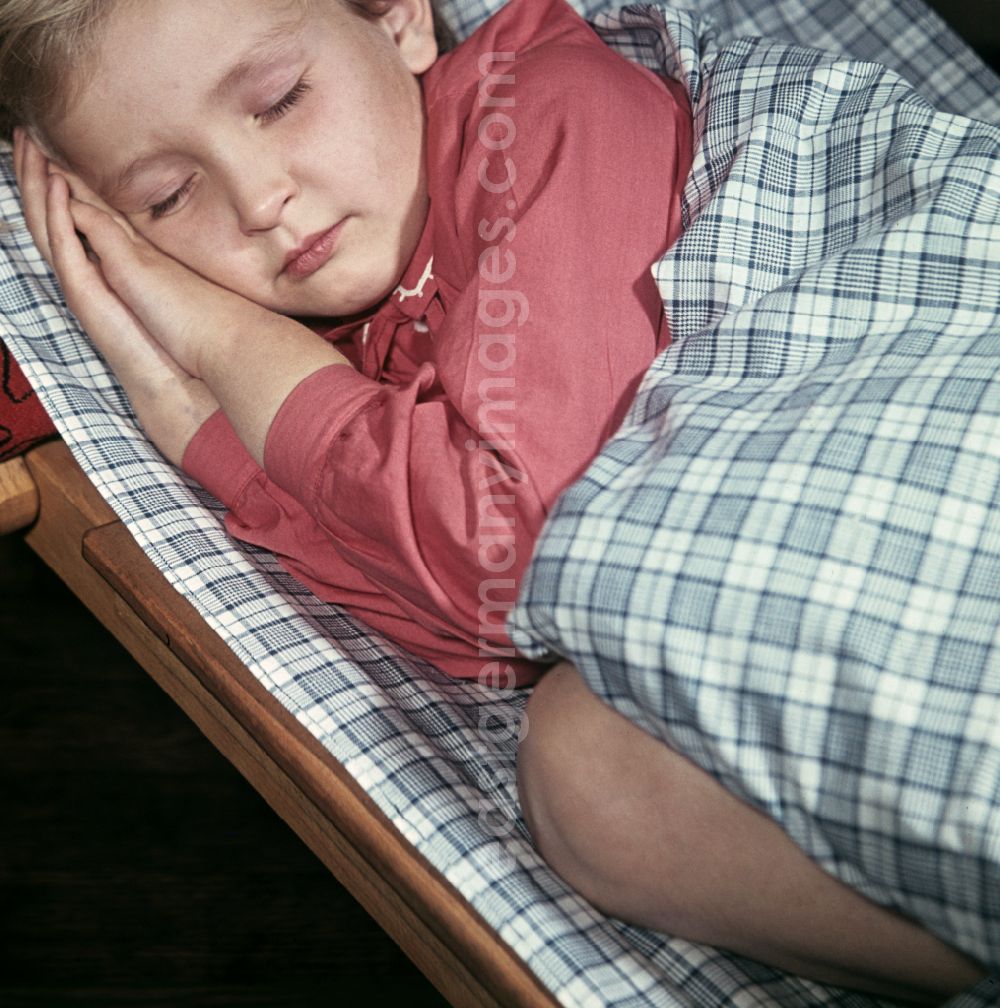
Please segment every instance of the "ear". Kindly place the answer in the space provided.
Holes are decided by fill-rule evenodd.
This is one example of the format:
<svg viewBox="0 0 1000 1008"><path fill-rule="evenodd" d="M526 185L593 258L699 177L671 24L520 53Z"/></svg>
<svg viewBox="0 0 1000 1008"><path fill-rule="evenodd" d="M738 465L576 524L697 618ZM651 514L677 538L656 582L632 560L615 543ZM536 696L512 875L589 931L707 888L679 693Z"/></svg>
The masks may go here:
<svg viewBox="0 0 1000 1008"><path fill-rule="evenodd" d="M433 64L438 53L431 0L389 0L380 21L393 38L408 69L415 75L421 74Z"/></svg>

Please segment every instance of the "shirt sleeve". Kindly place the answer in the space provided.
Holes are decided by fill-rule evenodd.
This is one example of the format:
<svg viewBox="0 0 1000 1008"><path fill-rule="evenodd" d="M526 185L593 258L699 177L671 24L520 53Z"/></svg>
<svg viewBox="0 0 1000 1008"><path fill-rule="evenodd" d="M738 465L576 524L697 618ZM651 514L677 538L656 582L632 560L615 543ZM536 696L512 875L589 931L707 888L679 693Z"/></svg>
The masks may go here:
<svg viewBox="0 0 1000 1008"><path fill-rule="evenodd" d="M393 591L367 577L362 567L300 501L284 490L253 460L220 409L202 425L185 452L182 468L228 508L224 524L233 537L274 551L286 569L321 599L336 603L399 646L427 660L452 677L475 679L498 688L528 685L537 678L544 666L515 654L512 648L485 650L470 647L467 638L439 625L429 625L426 613L397 598ZM336 364L319 373L287 405L292 412L310 401L310 388L327 391L351 370ZM286 419L302 436L309 437L308 424L298 427L293 413ZM306 410L307 416L319 417L321 426L324 410ZM363 379L355 386L379 388Z"/></svg>

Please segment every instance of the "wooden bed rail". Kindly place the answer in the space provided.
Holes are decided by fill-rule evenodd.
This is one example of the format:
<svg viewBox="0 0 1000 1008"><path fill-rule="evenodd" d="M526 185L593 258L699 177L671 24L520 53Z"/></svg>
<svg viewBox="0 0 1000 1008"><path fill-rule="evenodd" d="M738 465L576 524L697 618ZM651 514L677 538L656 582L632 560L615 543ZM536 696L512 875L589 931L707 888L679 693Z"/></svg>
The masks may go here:
<svg viewBox="0 0 1000 1008"><path fill-rule="evenodd" d="M552 995L461 895L404 838L333 756L269 694L183 597L169 585L83 474L62 442L50 442L28 452L25 464L9 469L10 499L21 500L10 527L36 519L24 538L64 581L350 891L453 1005L471 1008L557 1008Z"/></svg>
<svg viewBox="0 0 1000 1008"><path fill-rule="evenodd" d="M21 458L17 457L0 464L0 535L19 530L33 523L37 517L39 505L39 497L37 487L25 461Z"/></svg>

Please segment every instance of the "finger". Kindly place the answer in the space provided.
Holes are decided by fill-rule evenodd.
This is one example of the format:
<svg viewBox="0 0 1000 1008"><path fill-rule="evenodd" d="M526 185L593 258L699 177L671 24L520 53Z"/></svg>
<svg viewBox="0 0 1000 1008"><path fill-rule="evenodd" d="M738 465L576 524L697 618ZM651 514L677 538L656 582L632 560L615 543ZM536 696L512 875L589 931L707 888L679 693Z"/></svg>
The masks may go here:
<svg viewBox="0 0 1000 1008"><path fill-rule="evenodd" d="M72 198L92 205L110 214L114 212L104 199L95 192L79 175L64 168L52 168L67 180Z"/></svg>
<svg viewBox="0 0 1000 1008"><path fill-rule="evenodd" d="M123 228L111 214L87 202L69 197L66 206L74 230L85 236L87 244L99 261L105 278L111 286L121 294L127 296L127 291L140 282L139 273L150 253L147 243L128 229ZM67 181L60 176L62 185Z"/></svg>
<svg viewBox="0 0 1000 1008"><path fill-rule="evenodd" d="M129 225L121 226L120 215L105 206L101 206L86 200L81 200L70 194L68 205L76 227L85 234L92 235L98 241L102 239L125 248L143 246L147 244ZM70 190L68 180L59 172L60 177Z"/></svg>
<svg viewBox="0 0 1000 1008"><path fill-rule="evenodd" d="M179 349L172 337L177 335L176 317L179 293L176 282L171 282L171 272L180 268L140 236L133 240L111 216L91 204L69 198L64 208L71 218L71 227L84 235L96 258L99 280L155 339L162 341L169 354ZM72 267L77 270L80 264L77 260Z"/></svg>
<svg viewBox="0 0 1000 1008"><path fill-rule="evenodd" d="M51 257L48 240L46 213L47 169L47 159L41 150L24 131L20 131L18 147L19 159L16 169L26 223L36 245L51 266Z"/></svg>
<svg viewBox="0 0 1000 1008"><path fill-rule="evenodd" d="M39 250L48 263L52 266L52 257L48 239L47 214L48 160L41 150L22 128L18 128L14 133L15 173L21 194L25 222Z"/></svg>
<svg viewBox="0 0 1000 1008"><path fill-rule="evenodd" d="M101 291L133 320L134 324L158 338L156 322L166 309L161 303L165 294L163 270L170 269L172 262L141 237L133 241L110 215L90 204L70 198L66 178L54 174L51 206L53 253L59 265L58 272L65 288L71 286L84 310L92 310L90 291L96 289ZM96 263L87 256L87 247L93 250ZM80 319L84 320L71 301L71 307ZM86 240L86 247L80 237L81 232ZM165 345L168 354L172 347Z"/></svg>
<svg viewBox="0 0 1000 1008"><path fill-rule="evenodd" d="M136 232L126 217L109 204L78 175L65 169L53 166L50 170L64 176L69 184L70 192L74 200L88 204L103 212L120 226L130 238L135 238Z"/></svg>
<svg viewBox="0 0 1000 1008"><path fill-rule="evenodd" d="M49 180L47 192L47 215L53 268L59 279L69 306L88 332L104 327L100 324L101 316L109 313L131 317L131 313L110 288L99 265L91 260L88 250L77 231L70 207L71 201L67 182L61 175L53 174Z"/></svg>
<svg viewBox="0 0 1000 1008"><path fill-rule="evenodd" d="M195 284L195 274L161 251L138 232L122 228L113 215L87 202L69 199L69 209L76 229L85 236L99 258L104 276L111 287L142 316L139 306L153 306L162 300L165 295L177 295L177 291L167 289L186 283ZM198 278L198 283L208 283ZM146 324L152 321L144 318Z"/></svg>
<svg viewBox="0 0 1000 1008"><path fill-rule="evenodd" d="M114 370L131 367L136 359L165 362L166 355L150 338L128 305L122 301L106 281L102 268L91 260L78 234L67 179L55 172L49 179L47 209L54 266L71 309L95 343L103 352ZM120 229L105 216L105 227L121 234ZM95 208L88 208L95 214L101 214Z"/></svg>
<svg viewBox="0 0 1000 1008"><path fill-rule="evenodd" d="M46 217L48 228L48 239L54 268L69 296L69 291L80 278L83 271L93 272L94 268L87 258L86 251L76 232L76 227L69 206L70 197L68 183L60 174L53 174L47 177L46 188Z"/></svg>

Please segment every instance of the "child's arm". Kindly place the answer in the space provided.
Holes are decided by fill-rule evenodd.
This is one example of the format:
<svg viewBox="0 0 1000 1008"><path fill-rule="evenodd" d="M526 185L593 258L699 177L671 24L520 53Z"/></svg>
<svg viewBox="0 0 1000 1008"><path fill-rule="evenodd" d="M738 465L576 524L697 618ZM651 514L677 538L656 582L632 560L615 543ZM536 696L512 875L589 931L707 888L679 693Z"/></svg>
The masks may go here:
<svg viewBox="0 0 1000 1008"><path fill-rule="evenodd" d="M207 281L156 249L76 179L69 180L50 169L41 151L22 136L19 142L19 174L29 227L60 280L69 305L120 378L149 434L173 462L179 462L187 443L207 416L220 405L253 457L260 463L270 423L285 398L302 379L330 364L349 364L342 354L304 326ZM77 232L83 232L99 263L88 258Z"/></svg>

